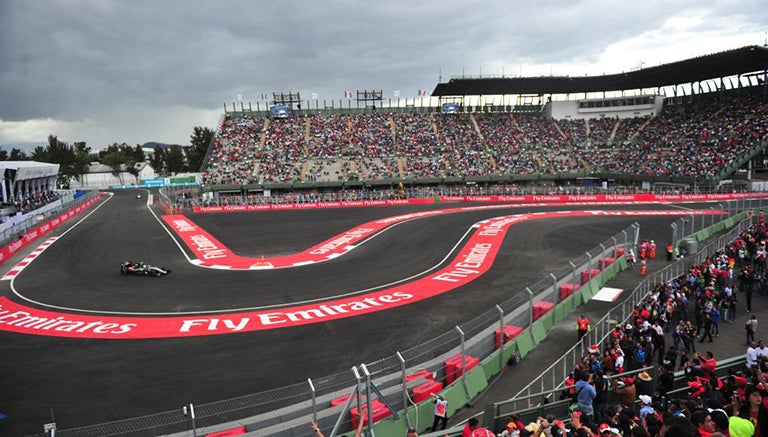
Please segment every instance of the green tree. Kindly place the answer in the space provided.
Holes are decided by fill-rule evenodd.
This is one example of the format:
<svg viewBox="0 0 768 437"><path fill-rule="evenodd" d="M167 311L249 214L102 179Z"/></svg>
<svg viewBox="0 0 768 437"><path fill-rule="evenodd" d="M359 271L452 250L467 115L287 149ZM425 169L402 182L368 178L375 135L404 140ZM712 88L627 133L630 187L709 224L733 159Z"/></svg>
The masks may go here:
<svg viewBox="0 0 768 437"><path fill-rule="evenodd" d="M157 145L154 150L153 154L150 160L150 165L158 174L162 174L164 169L165 156L165 152L163 148Z"/></svg>
<svg viewBox="0 0 768 437"><path fill-rule="evenodd" d="M119 179L121 185L125 184L123 183L122 173L123 165L127 164L127 159L125 155L118 150L114 150L103 155L101 162L111 168L111 174Z"/></svg>
<svg viewBox="0 0 768 437"><path fill-rule="evenodd" d="M4 149L0 149L0 161L7 161L8 159L8 152Z"/></svg>
<svg viewBox="0 0 768 437"><path fill-rule="evenodd" d="M41 162L49 162L48 157L48 152L46 147L41 146L37 146L33 151L30 156L31 160Z"/></svg>
<svg viewBox="0 0 768 437"><path fill-rule="evenodd" d="M169 149L165 155L164 160L165 167L169 173L174 174L182 171L185 169L184 154L181 146L177 145L172 145Z"/></svg>
<svg viewBox="0 0 768 437"><path fill-rule="evenodd" d="M24 152L17 148L12 148L8 159L10 161L25 161L30 159L27 156Z"/></svg>
<svg viewBox="0 0 768 437"><path fill-rule="evenodd" d="M194 128L191 137L191 146L186 148L186 156L189 169L196 172L201 170L205 156L212 141L215 135L215 132L208 128L204 128L199 126Z"/></svg>

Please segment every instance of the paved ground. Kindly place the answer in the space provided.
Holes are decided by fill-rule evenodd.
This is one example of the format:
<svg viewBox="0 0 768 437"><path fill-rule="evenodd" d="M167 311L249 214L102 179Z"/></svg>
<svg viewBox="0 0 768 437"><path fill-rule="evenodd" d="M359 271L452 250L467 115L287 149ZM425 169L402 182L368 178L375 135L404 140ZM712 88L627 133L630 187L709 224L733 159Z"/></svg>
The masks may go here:
<svg viewBox="0 0 768 437"><path fill-rule="evenodd" d="M289 329L194 338L143 340L83 340L21 335L0 330L0 411L10 417L0 422L0 435L15 436L37 433L54 418L60 430L172 410L189 403L202 404L272 389L348 370L353 365L374 360L417 345L489 309L533 283L636 221L641 222L641 237L663 242L669 240L671 218L643 217L579 218L526 222L512 228L490 273L467 286L425 301L379 313ZM450 215L404 223L341 258L318 265L277 271L231 272L200 269L189 264L167 232L132 191L120 192L48 249L12 283L16 291L35 302L92 311L203 311L290 302L386 283L419 272L439 261L471 224L488 217L521 212L517 208ZM194 220L239 254L255 256L296 252L363 222L408 211L452 206L444 204L436 206L366 208L193 215ZM125 259L141 260L173 269L173 274L164 278L122 277L116 268ZM570 342L570 334L551 337L536 349L536 354L557 353L548 346ZM0 293L18 301L7 280L0 283ZM530 374L523 363L513 370L517 376ZM492 388L508 394L511 388L498 384ZM662 209L674 206L635 206L631 208ZM12 267L23 255L2 266ZM526 208L531 211L569 208Z"/></svg>

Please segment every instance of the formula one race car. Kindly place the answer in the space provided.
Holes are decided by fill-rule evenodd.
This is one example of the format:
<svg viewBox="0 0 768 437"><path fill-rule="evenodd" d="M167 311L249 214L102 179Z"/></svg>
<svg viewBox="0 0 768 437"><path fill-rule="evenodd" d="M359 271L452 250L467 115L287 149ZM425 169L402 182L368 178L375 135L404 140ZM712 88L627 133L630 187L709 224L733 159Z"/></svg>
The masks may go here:
<svg viewBox="0 0 768 437"><path fill-rule="evenodd" d="M136 263L129 261L125 261L121 266L121 274L126 275L155 276L157 277L166 275L170 273L170 270L165 268L149 265L142 262Z"/></svg>

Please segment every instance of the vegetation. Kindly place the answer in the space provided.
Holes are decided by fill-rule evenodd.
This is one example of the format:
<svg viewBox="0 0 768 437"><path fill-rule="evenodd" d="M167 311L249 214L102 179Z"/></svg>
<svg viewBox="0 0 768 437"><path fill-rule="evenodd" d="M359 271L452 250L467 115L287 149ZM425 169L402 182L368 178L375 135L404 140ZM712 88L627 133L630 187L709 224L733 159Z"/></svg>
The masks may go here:
<svg viewBox="0 0 768 437"><path fill-rule="evenodd" d="M30 160L60 165L59 184L66 184L73 178L80 181L83 175L87 173L90 163L97 162L110 167L114 176L120 178L122 184L122 170L138 178L139 172L138 163L142 163L147 159L141 145L131 146L125 143L120 144L114 143L96 154L83 142L77 142L71 145L61 141L54 135L49 135L47 147L37 146L29 156L17 148L12 148L9 152L0 148L0 161L21 161ZM188 171L195 172L200 170L209 146L215 135L214 131L208 128L194 127L190 146L172 145L168 147L156 146L153 153L148 160L149 165L159 174L164 175Z"/></svg>

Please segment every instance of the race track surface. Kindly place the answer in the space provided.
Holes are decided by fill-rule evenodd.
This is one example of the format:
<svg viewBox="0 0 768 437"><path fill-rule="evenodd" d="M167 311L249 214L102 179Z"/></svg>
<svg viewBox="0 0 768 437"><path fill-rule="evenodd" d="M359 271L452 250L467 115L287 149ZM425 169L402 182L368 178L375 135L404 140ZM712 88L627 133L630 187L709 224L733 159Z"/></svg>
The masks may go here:
<svg viewBox="0 0 768 437"><path fill-rule="evenodd" d="M522 222L511 227L490 271L473 282L439 296L384 311L338 320L280 329L194 337L128 340L74 339L0 331L0 411L10 417L0 422L0 435L17 436L41 432L53 415L60 430L172 410L190 403L201 404L259 392L349 370L353 365L376 360L409 348L445 332L503 302L636 221L641 224L641 239L655 239L662 253L671 235L670 225L676 217L565 217ZM228 271L202 268L189 262L192 253L133 191L119 191L84 220L71 228L12 280L0 281L1 295L26 306L85 314L187 314L280 306L382 286L421 273L441 263L472 225L487 218L518 213L576 209L572 207L511 207L436 216L406 222L391 228L337 259L295 268L251 271ZM463 206L446 203L433 205L187 215L237 254L257 258L297 253L367 221L409 212ZM170 276L159 278L121 276L118 265L128 259L171 268ZM599 205L588 209L670 209L693 208L697 205L635 205L628 207ZM14 265L9 262L1 266L4 273Z"/></svg>

